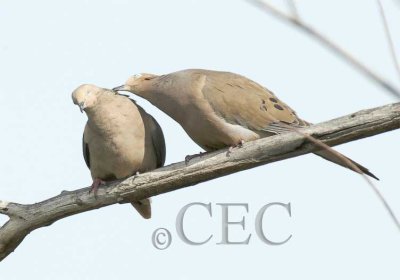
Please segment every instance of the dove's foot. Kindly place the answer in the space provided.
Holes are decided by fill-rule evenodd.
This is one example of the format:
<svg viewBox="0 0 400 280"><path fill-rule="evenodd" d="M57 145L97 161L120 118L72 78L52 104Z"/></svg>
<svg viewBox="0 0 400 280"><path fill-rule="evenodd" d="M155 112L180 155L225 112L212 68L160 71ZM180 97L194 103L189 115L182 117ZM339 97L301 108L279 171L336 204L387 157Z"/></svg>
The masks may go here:
<svg viewBox="0 0 400 280"><path fill-rule="evenodd" d="M204 156L210 153L211 153L211 151L209 152L201 152L197 154L191 155L187 155L185 158L185 164L188 165L190 160L194 159L195 158Z"/></svg>
<svg viewBox="0 0 400 280"><path fill-rule="evenodd" d="M227 152L227 156L228 156L232 153L234 148L242 148L244 143L246 142L243 140L241 140L238 144L230 146Z"/></svg>
<svg viewBox="0 0 400 280"><path fill-rule="evenodd" d="M89 194L93 192L96 197L97 193L97 192L100 185L105 185L106 183L106 182L98 178L95 178L93 181L93 182L89 191Z"/></svg>

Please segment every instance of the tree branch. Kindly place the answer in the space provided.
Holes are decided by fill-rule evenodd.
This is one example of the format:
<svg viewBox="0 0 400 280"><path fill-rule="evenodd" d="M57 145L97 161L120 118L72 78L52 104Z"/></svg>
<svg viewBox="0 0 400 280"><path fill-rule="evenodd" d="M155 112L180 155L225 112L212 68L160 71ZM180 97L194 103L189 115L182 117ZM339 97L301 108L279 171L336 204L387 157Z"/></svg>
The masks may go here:
<svg viewBox="0 0 400 280"><path fill-rule="evenodd" d="M379 10L382 20L388 44L394 67L396 71L399 78L400 80L400 64L395 50L395 46L391 35L383 6L381 0L377 0L377 2Z"/></svg>
<svg viewBox="0 0 400 280"><path fill-rule="evenodd" d="M296 0L286 0L287 4L288 5L291 12L293 18L295 18L299 19L299 15L295 1Z"/></svg>
<svg viewBox="0 0 400 280"><path fill-rule="evenodd" d="M298 17L294 16L287 15L276 8L272 5L264 1L260 0L246 0L250 3L271 14L277 18L281 20L289 23L308 34L343 59L362 73L368 78L376 83L382 87L392 95L398 99L400 98L400 89L395 86L374 71L358 60L352 55L344 49L336 44L317 30L311 26L306 23Z"/></svg>
<svg viewBox="0 0 400 280"><path fill-rule="evenodd" d="M96 197L88 193L89 187L72 191L64 191L59 195L35 204L25 205L10 202L0 201L0 214L9 215L9 220L0 229L0 261L12 253L28 234L38 228L48 226L58 220L72 215L118 203L126 203L130 201L138 200L190 186L209 180L262 165L309 153L319 148L314 143L310 143L302 134L292 132L274 136L246 143L240 148L235 149L229 155L225 149L191 160L187 166L184 162L177 163L115 183L100 188ZM376 108L362 111L301 130L302 132L319 139L329 146L333 146L400 128L400 102Z"/></svg>

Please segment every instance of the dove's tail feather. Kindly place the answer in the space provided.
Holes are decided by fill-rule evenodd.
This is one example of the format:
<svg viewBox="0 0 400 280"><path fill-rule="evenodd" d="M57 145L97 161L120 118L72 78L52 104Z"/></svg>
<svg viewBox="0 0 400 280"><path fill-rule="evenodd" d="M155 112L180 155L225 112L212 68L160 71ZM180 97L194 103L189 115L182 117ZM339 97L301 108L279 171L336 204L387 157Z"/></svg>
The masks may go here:
<svg viewBox="0 0 400 280"><path fill-rule="evenodd" d="M327 160L342 166L351 170L355 172L360 173L360 172L345 162L338 156L333 155L333 154L328 151L324 150L319 151L315 152L315 154ZM372 173L365 167L358 163L342 155L344 157L357 167L360 170L365 174L377 180L379 180L379 178L377 177Z"/></svg>
<svg viewBox="0 0 400 280"><path fill-rule="evenodd" d="M151 217L151 200L149 199L144 199L142 200L130 203L133 205L133 206L139 213L142 217L146 219L150 219Z"/></svg>

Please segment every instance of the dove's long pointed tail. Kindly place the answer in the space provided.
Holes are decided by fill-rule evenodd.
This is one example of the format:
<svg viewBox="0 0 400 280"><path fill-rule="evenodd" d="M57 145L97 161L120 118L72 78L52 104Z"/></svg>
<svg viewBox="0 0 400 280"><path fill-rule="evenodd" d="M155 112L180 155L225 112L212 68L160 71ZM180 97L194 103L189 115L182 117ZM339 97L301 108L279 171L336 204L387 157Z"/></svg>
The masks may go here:
<svg viewBox="0 0 400 280"><path fill-rule="evenodd" d="M358 173L361 173L356 170L346 163L338 156L333 155L331 152L324 150L320 151L315 152L315 154L327 160L342 166L351 170ZM356 162L343 155L342 156L344 157L357 167L360 170L365 174L377 180L379 180L379 178L377 177L367 169L367 168Z"/></svg>
<svg viewBox="0 0 400 280"><path fill-rule="evenodd" d="M145 199L135 202L131 202L131 203L133 206L139 213L142 217L146 219L150 219L151 217L151 200L149 199Z"/></svg>

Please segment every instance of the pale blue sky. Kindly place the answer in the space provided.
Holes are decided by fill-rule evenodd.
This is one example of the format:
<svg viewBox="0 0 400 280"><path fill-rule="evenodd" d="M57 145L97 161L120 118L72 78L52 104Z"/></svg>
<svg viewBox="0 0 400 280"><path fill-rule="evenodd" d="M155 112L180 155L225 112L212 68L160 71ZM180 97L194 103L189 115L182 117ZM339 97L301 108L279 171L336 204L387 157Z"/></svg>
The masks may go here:
<svg viewBox="0 0 400 280"><path fill-rule="evenodd" d="M91 179L82 157L81 138L86 118L71 101L71 91L84 82L104 87L120 86L131 74L142 72L161 74L187 68L204 68L237 72L265 85L296 110L300 116L311 122L319 122L360 110L397 101L313 40L289 26L280 22L242 0L220 0L74 1L20 1L2 0L0 4L0 132L0 166L1 174L0 199L22 203L33 203L58 194L65 189L71 190L90 185ZM381 204L361 177L312 155L308 155L260 167L153 198L153 218L149 221L142 220L128 205L117 205L63 219L49 227L34 231L0 266L0 279L138 279L144 277L151 279L266 279L290 279L296 278L319 279L399 279L400 235ZM317 27L385 77L399 84L392 66L375 0L332 1L298 0L301 17ZM396 131L340 146L339 150L372 170L382 180L377 183L396 213L400 216L400 196L398 166L400 132ZM174 121L142 99L135 98L163 127L167 144L167 164L183 160L185 156L201 150ZM216 203L239 202L250 204L245 234L232 226L232 239L241 238L250 232L253 236L248 246L217 246L220 236L220 210ZM187 231L195 238L200 239L213 233L215 237L207 246L191 247L178 240L174 228L175 218L181 207L195 201L212 204L214 216L210 221L202 210L192 211L187 220ZM267 203L277 201L292 204L292 219L281 211L272 211L264 221L271 238L284 238L290 232L294 236L286 245L275 247L265 245L255 237L254 220L257 210ZM171 248L159 252L151 245L151 234L158 226L171 229L173 240ZM400 6L389 0L383 0L399 52ZM286 9L285 1L273 0L279 6ZM233 217L240 217L241 211L232 211Z"/></svg>

